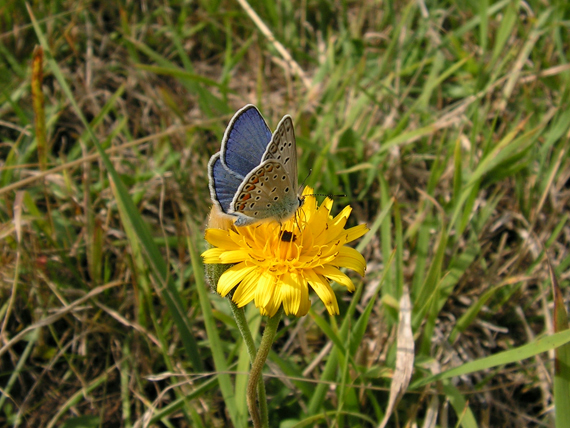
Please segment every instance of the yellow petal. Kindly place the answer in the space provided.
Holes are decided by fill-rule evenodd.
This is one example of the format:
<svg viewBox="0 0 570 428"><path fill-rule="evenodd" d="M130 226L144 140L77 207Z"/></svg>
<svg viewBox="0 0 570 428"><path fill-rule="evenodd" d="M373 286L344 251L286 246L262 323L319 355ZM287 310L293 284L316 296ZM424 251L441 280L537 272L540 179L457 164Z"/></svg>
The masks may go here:
<svg viewBox="0 0 570 428"><path fill-rule="evenodd" d="M206 229L205 234L205 238L209 243L215 247L226 249L237 249L241 248L230 238L228 231L219 229Z"/></svg>
<svg viewBox="0 0 570 428"><path fill-rule="evenodd" d="M298 309L300 302L300 291L297 286L295 282L289 273L285 273L287 274L282 275L280 283L280 293L282 297L283 306L284 310L287 315L296 313Z"/></svg>
<svg viewBox="0 0 570 428"><path fill-rule="evenodd" d="M346 230L347 236L347 241L345 242L350 242L355 240L359 238L368 232L369 230L366 224L362 224L348 229Z"/></svg>
<svg viewBox="0 0 570 428"><path fill-rule="evenodd" d="M317 267L313 270L318 274L325 276L325 277L338 283L338 284L346 286L349 291L353 292L356 289L350 278L339 270L340 269L330 265L326 265L322 267Z"/></svg>
<svg viewBox="0 0 570 428"><path fill-rule="evenodd" d="M319 209L311 219L311 222L306 227L310 230L306 233L312 237L315 245L322 245L330 239L328 234L329 224L329 215L327 210L323 210Z"/></svg>
<svg viewBox="0 0 570 428"><path fill-rule="evenodd" d="M334 293L328 281L324 277L317 275L314 271L307 269L304 273L307 280L315 292L325 305L329 314L334 315L339 314L338 302Z"/></svg>
<svg viewBox="0 0 570 428"><path fill-rule="evenodd" d="M308 284L303 275L297 273L292 275L301 291L299 308L295 315L298 317L306 315L311 305L308 292Z"/></svg>
<svg viewBox="0 0 570 428"><path fill-rule="evenodd" d="M300 305L298 312L295 315L298 317L305 316L308 312L311 306L311 302L309 298L308 289L308 285L305 285L302 290L302 293Z"/></svg>
<svg viewBox="0 0 570 428"><path fill-rule="evenodd" d="M216 248L211 248L207 250L201 255L204 259L204 263L211 264L218 264L223 263L220 261L220 257L225 251L224 249Z"/></svg>
<svg viewBox="0 0 570 428"><path fill-rule="evenodd" d="M334 219L334 221L335 223L341 221L341 219L344 219L346 221L348 218L352 210L353 209L349 206L346 206Z"/></svg>
<svg viewBox="0 0 570 428"><path fill-rule="evenodd" d="M236 304L240 308L248 304L254 299L257 285L262 271L258 268L250 272L241 282L236 289L232 297L232 299Z"/></svg>
<svg viewBox="0 0 570 428"><path fill-rule="evenodd" d="M338 256L330 263L337 267L345 267L354 270L362 276L364 276L366 266L366 262L363 256L357 251L350 247L344 246L339 249Z"/></svg>
<svg viewBox="0 0 570 428"><path fill-rule="evenodd" d="M317 209L317 204L315 196L305 196L303 200L303 204L299 212L299 217L302 222L309 222ZM307 189L313 190L306 187L303 193L304 196Z"/></svg>
<svg viewBox="0 0 570 428"><path fill-rule="evenodd" d="M243 250L239 249L237 250L225 250L223 254L220 255L220 259L221 263L228 264L240 263L248 259L248 253Z"/></svg>
<svg viewBox="0 0 570 428"><path fill-rule="evenodd" d="M304 190L303 188L302 196L305 196L314 194L314 190L313 188L309 186L305 186Z"/></svg>
<svg viewBox="0 0 570 428"><path fill-rule="evenodd" d="M277 279L276 276L264 270L259 277L255 295L255 303L256 307L266 307L271 299L274 297L276 286Z"/></svg>
<svg viewBox="0 0 570 428"><path fill-rule="evenodd" d="M337 239L341 235L345 233L344 227L348 219L348 215L349 215L352 209L349 205L343 209L341 213L335 217L332 221L329 221L329 228L328 233L331 239Z"/></svg>
<svg viewBox="0 0 570 428"><path fill-rule="evenodd" d="M273 317L277 312L281 305L282 299L280 291L280 287L276 287L274 291L273 296L264 306L258 306L256 300L256 305L260 310L261 314L269 317Z"/></svg>
<svg viewBox="0 0 570 428"><path fill-rule="evenodd" d="M333 205L333 201L331 198L327 197L326 197L321 206L322 207L328 211L330 213L331 210Z"/></svg>
<svg viewBox="0 0 570 428"><path fill-rule="evenodd" d="M308 287L306 282L302 276L295 273L285 273L281 279L281 294L284 310L287 315L292 314L296 316L305 316L310 306L310 302L308 294Z"/></svg>
<svg viewBox="0 0 570 428"><path fill-rule="evenodd" d="M217 289L218 293L223 297L225 297L229 291L230 291L241 281L253 270L258 268L255 266L248 267L244 263L240 263L233 266L226 270L221 276L218 282Z"/></svg>

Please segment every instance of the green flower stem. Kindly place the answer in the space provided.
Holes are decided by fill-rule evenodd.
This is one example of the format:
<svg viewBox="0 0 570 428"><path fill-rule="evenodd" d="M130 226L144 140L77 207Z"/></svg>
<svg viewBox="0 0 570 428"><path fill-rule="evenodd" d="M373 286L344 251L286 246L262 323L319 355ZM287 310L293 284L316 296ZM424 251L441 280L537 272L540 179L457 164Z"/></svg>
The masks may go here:
<svg viewBox="0 0 570 428"><path fill-rule="evenodd" d="M254 341L245 316L245 312L243 308L239 308L230 298L228 298L233 315L239 330L245 343L251 363L253 364L257 352ZM268 415L266 395L265 386L262 378L260 376L258 384L259 408L262 421L268 421Z"/></svg>
<svg viewBox="0 0 570 428"><path fill-rule="evenodd" d="M266 410L263 420L258 412L256 402L256 386L263 381L261 374L275 337L278 326L283 312L282 307L273 317L268 319L261 342L260 346L251 369L247 389L247 402L250 414L253 422L254 428L268 428L268 419ZM266 407L265 398L263 401ZM260 403L262 402L260 396Z"/></svg>

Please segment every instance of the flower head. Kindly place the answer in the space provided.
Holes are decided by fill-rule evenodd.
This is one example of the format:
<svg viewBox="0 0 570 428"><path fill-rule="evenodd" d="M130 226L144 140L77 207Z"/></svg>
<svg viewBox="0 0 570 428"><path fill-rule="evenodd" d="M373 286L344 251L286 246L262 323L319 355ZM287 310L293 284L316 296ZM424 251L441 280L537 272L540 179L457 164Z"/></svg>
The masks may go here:
<svg viewBox="0 0 570 428"><path fill-rule="evenodd" d="M366 263L362 255L354 249L344 245L365 234L369 230L364 224L345 230L344 227L351 211L349 205L333 218L330 214L333 201L328 198L318 207L311 188L306 187L303 193L304 203L292 218L280 224L276 221L241 227L233 226L226 230L214 228L207 228L205 238L213 247L202 254L206 264L233 264L218 278L217 292L224 297L235 288L232 299L241 308L253 300L262 315L274 316L282 304L286 314L306 316L311 304L308 292L309 284L323 302L330 314L339 314L336 297L330 285L330 280L345 286L352 292L355 288L352 280L338 269L345 267L364 275Z"/></svg>

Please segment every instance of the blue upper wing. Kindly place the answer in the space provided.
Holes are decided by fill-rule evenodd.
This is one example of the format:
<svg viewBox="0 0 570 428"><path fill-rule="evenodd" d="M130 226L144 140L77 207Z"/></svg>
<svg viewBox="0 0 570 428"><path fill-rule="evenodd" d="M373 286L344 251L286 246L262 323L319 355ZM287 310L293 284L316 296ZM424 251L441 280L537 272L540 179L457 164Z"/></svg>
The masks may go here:
<svg viewBox="0 0 570 428"><path fill-rule="evenodd" d="M262 158L268 145L271 140L272 134L267 124L255 106L251 105L247 105L235 113L226 130L222 141L221 156L222 162L227 168L243 178L261 163Z"/></svg>
<svg viewBox="0 0 570 428"><path fill-rule="evenodd" d="M211 198L215 202L217 202L224 213L228 213L234 196L236 193L238 188L242 182L242 179L238 177L224 166L221 161L220 154L218 151L210 160L208 168Z"/></svg>

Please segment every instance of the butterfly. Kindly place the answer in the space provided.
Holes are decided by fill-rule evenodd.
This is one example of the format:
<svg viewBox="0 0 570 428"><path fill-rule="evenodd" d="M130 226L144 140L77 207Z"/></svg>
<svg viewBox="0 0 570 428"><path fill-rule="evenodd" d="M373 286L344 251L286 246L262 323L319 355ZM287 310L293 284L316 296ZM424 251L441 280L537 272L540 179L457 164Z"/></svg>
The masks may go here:
<svg viewBox="0 0 570 428"><path fill-rule="evenodd" d="M260 221L276 221L280 223L290 218L303 203L303 199L299 196L299 188L297 178L297 164L296 143L292 119L288 114L282 118L273 134L258 109L253 105L249 104L237 111L228 124L223 137L220 151L212 156L208 165L209 187L212 200L224 213L237 218L234 223L237 227L250 225Z"/></svg>

